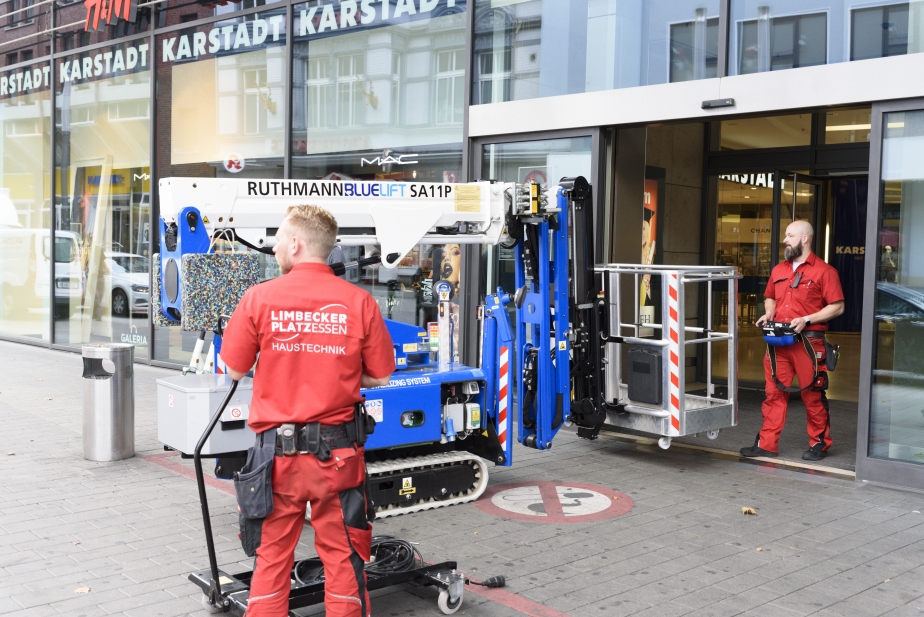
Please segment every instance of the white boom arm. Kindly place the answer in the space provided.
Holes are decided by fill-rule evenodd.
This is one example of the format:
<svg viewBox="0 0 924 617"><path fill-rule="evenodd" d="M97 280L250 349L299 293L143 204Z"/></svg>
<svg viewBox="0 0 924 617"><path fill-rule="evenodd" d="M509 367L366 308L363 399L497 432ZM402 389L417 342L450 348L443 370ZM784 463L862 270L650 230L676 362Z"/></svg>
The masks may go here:
<svg viewBox="0 0 924 617"><path fill-rule="evenodd" d="M506 209L504 192L508 185L485 182L462 184L407 182L388 182L167 178L159 182L161 217L169 225L185 207L197 207L210 237L214 238L217 231L232 229L237 237L257 247L266 248L273 246L275 230L281 225L288 207L301 204L313 204L325 208L335 216L340 229L338 240L343 245L380 244L383 267L392 268L418 243L498 244L504 230Z"/></svg>

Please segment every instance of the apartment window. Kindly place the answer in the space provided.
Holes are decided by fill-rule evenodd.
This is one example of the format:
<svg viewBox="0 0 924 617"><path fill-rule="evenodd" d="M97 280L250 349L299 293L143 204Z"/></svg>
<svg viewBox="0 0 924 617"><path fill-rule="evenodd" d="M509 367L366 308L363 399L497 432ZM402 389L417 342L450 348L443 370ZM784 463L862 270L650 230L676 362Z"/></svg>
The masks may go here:
<svg viewBox="0 0 924 617"><path fill-rule="evenodd" d="M24 62L27 61L32 60L34 56L33 54L33 50L29 49L25 49L20 52L20 60Z"/></svg>
<svg viewBox="0 0 924 617"><path fill-rule="evenodd" d="M244 70L244 134L258 134L266 128L266 112L268 107L272 102L268 85L266 68Z"/></svg>
<svg viewBox="0 0 924 617"><path fill-rule="evenodd" d="M83 106L72 106L70 110L70 123L71 127L81 125L93 124L95 121L96 106L88 105Z"/></svg>
<svg viewBox="0 0 924 617"><path fill-rule="evenodd" d="M325 57L306 60L307 74L306 87L306 126L311 129L328 126L328 104L331 86L330 59Z"/></svg>
<svg viewBox="0 0 924 617"><path fill-rule="evenodd" d="M758 19L740 22L739 29L739 74L743 74L803 67L825 64L827 60L827 13L823 12L805 15L772 17L768 6L758 7Z"/></svg>
<svg viewBox="0 0 924 617"><path fill-rule="evenodd" d="M9 0L8 27L22 25L30 20L34 17L34 8L32 8L35 0Z"/></svg>
<svg viewBox="0 0 924 617"><path fill-rule="evenodd" d="M108 117L109 121L119 121L145 119L150 118L150 104L148 99L143 100L128 100L115 102L108 105Z"/></svg>
<svg viewBox="0 0 924 617"><path fill-rule="evenodd" d="M14 120L9 120L4 123L5 135L13 137L34 136L41 135L40 125L38 119L16 119Z"/></svg>
<svg viewBox="0 0 924 617"><path fill-rule="evenodd" d="M512 56L510 48L497 51L484 52L478 55L478 68L479 74L478 93L480 104L503 102L511 100L511 76Z"/></svg>
<svg viewBox="0 0 924 617"><path fill-rule="evenodd" d="M698 9L695 21L672 24L670 28L670 83L699 79L717 77L718 38L719 18L707 18L704 9Z"/></svg>
<svg viewBox="0 0 924 617"><path fill-rule="evenodd" d="M436 77L437 95L437 124L461 123L463 119L464 95L464 50L441 51L437 55L437 73Z"/></svg>
<svg viewBox="0 0 924 617"><path fill-rule="evenodd" d="M337 94L338 126L354 126L362 124L364 117L364 109L366 96L365 83L363 78L364 66L364 57L362 54L343 56L338 59Z"/></svg>
<svg viewBox="0 0 924 617"><path fill-rule="evenodd" d="M6 54L6 64L7 66L15 64L18 62L18 52L14 52Z"/></svg>
<svg viewBox="0 0 924 617"><path fill-rule="evenodd" d="M909 35L909 3L901 3L892 5L852 10L851 15L851 31L850 60L858 60L907 54Z"/></svg>

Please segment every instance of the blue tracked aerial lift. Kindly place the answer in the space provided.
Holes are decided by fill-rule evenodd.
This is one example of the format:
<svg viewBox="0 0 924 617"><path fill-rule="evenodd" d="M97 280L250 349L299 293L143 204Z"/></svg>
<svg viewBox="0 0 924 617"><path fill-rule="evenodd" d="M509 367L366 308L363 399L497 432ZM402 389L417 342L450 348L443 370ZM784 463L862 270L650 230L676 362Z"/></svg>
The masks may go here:
<svg viewBox="0 0 924 617"><path fill-rule="evenodd" d="M367 410L378 422L366 446L371 491L380 517L473 501L487 486L488 463L511 466L514 417L519 427L516 439L530 447L549 450L555 435L569 417L595 434L601 424L595 406L601 384L597 294L593 271L591 188L580 176L545 190L537 184L470 183L466 184L229 180L177 178L161 180L160 275L154 286L162 318L179 325L199 308L182 297L187 283L183 256L211 252L217 238L231 239L256 251L269 253L288 206L309 201L326 208L338 219L341 246L378 245L380 252L352 263L331 266L339 273L370 266L393 269L416 244L498 244L515 250L515 293L491 292L479 310L481 333L480 366L472 367L455 362L452 287L447 280L436 281L433 291L438 327L433 333L415 325L386 320L395 347L396 369L388 386L364 390ZM227 419L205 449L208 455L218 457L222 476L229 476L241 462L239 453L252 443L252 435L241 420L247 411L246 387L238 391L240 415ZM179 434L177 426L191 426L187 405L159 405L159 436L166 445L189 455L201 431ZM179 377L166 379L160 387L186 397L190 380ZM219 323L208 363L221 373ZM213 393L227 388L227 377L199 375ZM201 355L204 332L193 356ZM203 428L209 417L198 418ZM512 325L509 304L514 304ZM519 393L515 406L514 383Z"/></svg>

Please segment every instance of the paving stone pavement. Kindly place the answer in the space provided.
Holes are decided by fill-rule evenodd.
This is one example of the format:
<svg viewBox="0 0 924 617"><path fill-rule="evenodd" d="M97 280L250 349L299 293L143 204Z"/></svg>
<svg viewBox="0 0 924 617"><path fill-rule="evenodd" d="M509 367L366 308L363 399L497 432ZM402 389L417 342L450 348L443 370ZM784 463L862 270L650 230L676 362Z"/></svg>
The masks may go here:
<svg viewBox="0 0 924 617"><path fill-rule="evenodd" d="M499 519L466 505L378 521L374 532L413 540L429 561L456 560L465 571L478 579L501 573L508 577L507 593L468 594L459 614L477 617L628 615L651 616L902 616L924 614L924 496L737 462L721 461L676 451L654 452L606 437L591 443L562 432L549 453L516 447L512 469L492 469L491 484L548 480L594 484L630 495L635 508L618 518L589 523L544 525ZM82 459L81 430L82 382L79 355L0 341L0 417L4 418L0 459L0 616L110 615L151 616L202 615L199 590L185 579L189 572L208 567L195 482L152 461L156 457L189 470L189 462L165 454L156 439L155 379L174 372L136 364L136 458L113 463L93 463ZM219 563L230 573L253 568L238 545L235 500L223 490L208 488ZM432 590L398 587L374 593L373 614L393 617L439 615ZM312 529L306 526L298 554L312 556ZM757 516L742 515L743 506L756 508ZM321 615L322 606L306 612Z"/></svg>

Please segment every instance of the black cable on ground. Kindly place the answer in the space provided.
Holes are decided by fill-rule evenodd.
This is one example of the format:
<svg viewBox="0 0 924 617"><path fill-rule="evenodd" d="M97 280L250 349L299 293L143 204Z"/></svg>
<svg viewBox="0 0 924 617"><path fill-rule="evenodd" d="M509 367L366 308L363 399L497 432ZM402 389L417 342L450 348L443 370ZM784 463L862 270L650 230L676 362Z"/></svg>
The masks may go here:
<svg viewBox="0 0 924 617"><path fill-rule="evenodd" d="M364 568L367 573L375 575L384 575L410 571L424 566L420 552L408 541L390 536L374 536L371 541L371 553L372 559ZM318 557L313 557L298 561L295 565L293 572L297 582L303 586L321 581L324 577L323 565Z"/></svg>
<svg viewBox="0 0 924 617"><path fill-rule="evenodd" d="M422 567L423 561L420 552L408 541L390 536L377 536L372 538L372 546L371 553L373 560L365 566L366 573L381 575L410 571Z"/></svg>

